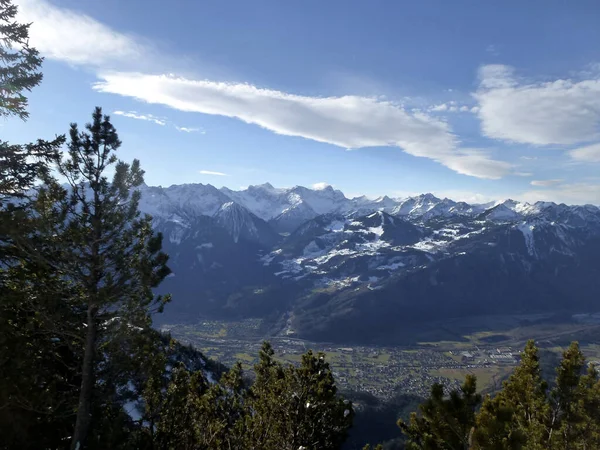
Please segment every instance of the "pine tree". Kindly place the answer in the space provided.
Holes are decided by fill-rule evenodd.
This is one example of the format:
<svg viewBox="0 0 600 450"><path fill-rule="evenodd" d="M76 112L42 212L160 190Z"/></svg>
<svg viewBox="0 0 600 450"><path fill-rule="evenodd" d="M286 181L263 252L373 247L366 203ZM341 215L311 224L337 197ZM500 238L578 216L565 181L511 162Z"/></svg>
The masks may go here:
<svg viewBox="0 0 600 450"><path fill-rule="evenodd" d="M284 432L281 409L274 407L274 402L284 396L286 390L285 375L283 367L275 361L273 347L267 342L263 342L259 355L259 362L254 367L256 378L248 394L249 401L248 405L252 412L248 414L247 420L248 438L248 445L267 449L276 448L277 441Z"/></svg>
<svg viewBox="0 0 600 450"><path fill-rule="evenodd" d="M25 254L30 257L40 255L28 242L27 234L35 231L36 223L32 218L28 208L31 204L28 194L32 189L36 181L44 181L49 177L49 165L57 160L60 147L65 141L64 136L59 136L51 141L39 140L35 143L23 145L13 144L0 140L0 263L4 266L18 262ZM29 91L41 82L43 76L39 71L42 61L36 49L28 46L29 24L22 24L15 22L17 7L9 0L0 0L0 116L4 117L17 116L24 120L28 117L27 101L21 92Z"/></svg>
<svg viewBox="0 0 600 450"><path fill-rule="evenodd" d="M302 448L337 449L345 440L354 415L351 403L338 396L332 372L322 353L314 354L310 351L303 355L300 367L289 366L284 368L274 360L274 351L268 343L264 343L260 353L260 362L254 367L257 377L250 390L247 405L249 409L246 422L246 448L281 449L296 450Z"/></svg>
<svg viewBox="0 0 600 450"><path fill-rule="evenodd" d="M454 449L487 450L595 449L600 447L600 381L595 367L590 365L586 374L582 375L585 359L577 343L573 342L565 352L556 372L555 386L549 392L546 381L542 378L538 350L533 341L529 341L523 351L520 363L497 395L486 397L480 410L474 414L479 397L475 395L474 381L463 386L462 396L455 392L446 398L440 385L434 385L429 399L420 406L420 414L412 413L409 423L399 421L400 427L409 440L406 449Z"/></svg>
<svg viewBox="0 0 600 450"><path fill-rule="evenodd" d="M586 374L580 378L580 384L583 393L583 397L580 401L582 419L577 427L580 438L580 448L586 450L600 448L600 416L598 412L600 411L600 381L598 371L594 365L590 364Z"/></svg>
<svg viewBox="0 0 600 450"><path fill-rule="evenodd" d="M15 115L23 119L28 118L27 105L27 98L23 95L23 91L29 91L40 83L42 79L42 74L39 70L43 61L36 49L29 46L29 24L21 24L16 22L17 6L13 5L11 0L0 0L0 61L1 65L0 70L0 116Z"/></svg>
<svg viewBox="0 0 600 450"><path fill-rule="evenodd" d="M35 183L49 178L49 164L55 161L65 137L60 136L50 142L41 140L31 144L16 145L0 140L0 299L0 433L2 437L1 448L44 448L62 446L60 439L67 434L73 408L69 401L76 378L70 368L77 364L78 341L73 338L76 328L72 313L61 300L74 294L71 286L55 271L51 262L58 257L46 238L53 235L45 233L59 217L50 211L56 192L51 189L31 195ZM24 120L28 117L27 100L23 94L40 83L42 76L39 71L42 61L35 49L27 46L29 25L15 22L17 8L8 0L0 0L0 117L16 116Z"/></svg>
<svg viewBox="0 0 600 450"><path fill-rule="evenodd" d="M72 439L72 449L80 448L85 442L91 423L92 399L95 383L95 366L98 347L104 337L104 327L113 320L123 321L130 326L149 326L152 307L160 311L169 297L155 297L152 291L169 273L166 255L160 251L162 236L153 234L149 216L141 217L138 207L140 192L132 190L143 182L143 173L136 159L131 165L118 161L115 154L121 143L108 116L103 116L100 108L95 108L92 123L86 125L86 131L80 132L76 124L71 125L68 157L59 162L58 171L68 180L69 188L61 203L67 222L62 241L68 243L70 251L63 270L81 291L81 309L85 311L85 339L77 417ZM106 171L114 165L114 172L112 183L106 178Z"/></svg>
<svg viewBox="0 0 600 450"><path fill-rule="evenodd" d="M436 384L432 386L430 397L419 407L420 414L412 413L408 423L399 420L398 425L402 431L408 438L407 449L438 450L450 450L469 449L472 431L475 424L475 412L481 401L481 396L477 394L476 383L476 376L468 375L460 390L453 390L446 399L442 384Z"/></svg>
<svg viewBox="0 0 600 450"><path fill-rule="evenodd" d="M538 350L531 339L527 344L522 354L520 363L504 386L501 392L495 397L486 399L478 416L474 436L474 448L479 449L496 448L501 449L526 448L531 450L547 448L548 442L548 424L550 416L550 407L547 401L547 384L542 378Z"/></svg>
<svg viewBox="0 0 600 450"><path fill-rule="evenodd" d="M577 343L573 342L564 353L560 364L556 370L556 382L550 396L552 409L551 408L550 433L549 441L552 447L563 449L578 448L581 437L581 425L585 419L583 404L585 394L581 382L581 375L586 361Z"/></svg>
<svg viewBox="0 0 600 450"><path fill-rule="evenodd" d="M22 247L27 241L23 238L25 231L33 228L30 224L31 219L24 210L28 204L26 200L27 194L37 180L43 179L49 175L49 165L57 159L60 146L64 143L64 137L60 136L51 141L39 140L35 143L24 145L13 144L0 140L0 263L6 264L18 259L16 248ZM36 49L28 46L29 24L16 23L17 7L9 0L0 0L0 116L4 117L17 116L24 120L28 117L27 100L21 92L30 90L41 82L42 76L40 69L42 61Z"/></svg>

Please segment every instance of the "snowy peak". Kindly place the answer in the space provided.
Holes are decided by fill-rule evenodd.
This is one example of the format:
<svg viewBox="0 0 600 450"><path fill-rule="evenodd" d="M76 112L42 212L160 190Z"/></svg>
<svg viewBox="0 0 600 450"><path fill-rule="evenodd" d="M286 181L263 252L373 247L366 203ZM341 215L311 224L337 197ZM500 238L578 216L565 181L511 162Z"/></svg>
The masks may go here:
<svg viewBox="0 0 600 450"><path fill-rule="evenodd" d="M443 201L430 193L426 193L418 196L408 198L400 202L398 206L392 210L392 214L400 216L418 217L422 216L434 207Z"/></svg>
<svg viewBox="0 0 600 450"><path fill-rule="evenodd" d="M213 185L196 184L173 185L166 188L141 185L142 196L140 204L140 210L153 216L155 223L173 222L182 226L188 226L201 216L224 216L229 208L233 208L230 214L238 220L246 213L269 223L273 231L279 233L290 233L303 223L323 214L341 214L347 217L360 217L379 211L398 217L421 222L438 221L452 217L462 221L473 218L501 223L515 223L523 219L539 218L578 227L591 223L600 223L600 210L594 205L570 206L548 202L538 202L531 204L510 199L492 204L474 205L445 198L441 199L430 193L423 194L403 199L394 199L387 196L371 199L365 196L349 199L340 191L330 186L314 189L298 186L290 188L276 188L268 182L237 191L224 187L217 190ZM236 205L224 207L232 202ZM237 208L242 206L244 214Z"/></svg>
<svg viewBox="0 0 600 450"><path fill-rule="evenodd" d="M214 216L216 223L226 230L232 237L235 243L242 239L253 242L257 242L265 244L272 244L278 239L267 223L253 214L242 206L234 202L230 201L222 205Z"/></svg>
<svg viewBox="0 0 600 450"><path fill-rule="evenodd" d="M367 214L374 211L383 211L390 214L399 204L398 200L393 199L387 196L382 196L373 200L365 196L361 196L348 200L345 206L341 211L343 210L347 213L353 216L359 216Z"/></svg>
<svg viewBox="0 0 600 450"><path fill-rule="evenodd" d="M305 202L301 200L300 201L287 208L280 214L276 217L270 220L269 222L277 232L284 233L293 231L303 223L314 218L319 215Z"/></svg>
<svg viewBox="0 0 600 450"><path fill-rule="evenodd" d="M300 186L296 186L288 191L288 197L297 201L300 200L307 203L317 214L325 214L341 210L347 204L348 200L342 192L338 190L334 190L331 186L327 186L323 189L315 190Z"/></svg>
<svg viewBox="0 0 600 450"><path fill-rule="evenodd" d="M505 201L487 210L481 214L479 218L483 220L487 220L501 222L508 222L518 220L522 216L510 206L516 206L509 203L508 206Z"/></svg>
<svg viewBox="0 0 600 450"><path fill-rule="evenodd" d="M167 188L159 187L149 187L145 185L140 188L141 193L140 210L151 215L156 219L164 219L176 215L185 220L189 221L202 215L211 216L225 203L230 201L229 197L211 185L195 184L185 184L181 185L173 185Z"/></svg>
<svg viewBox="0 0 600 450"><path fill-rule="evenodd" d="M453 209L457 203L449 199L446 198L441 201L433 206L425 212L422 216L423 219L426 220L443 217L445 218L458 213L458 211Z"/></svg>

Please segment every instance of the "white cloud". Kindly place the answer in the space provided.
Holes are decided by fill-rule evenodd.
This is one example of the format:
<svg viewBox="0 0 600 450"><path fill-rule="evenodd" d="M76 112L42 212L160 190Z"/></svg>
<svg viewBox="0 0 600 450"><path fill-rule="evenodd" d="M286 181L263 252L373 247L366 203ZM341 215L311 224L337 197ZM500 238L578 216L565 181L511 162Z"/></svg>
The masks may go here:
<svg viewBox="0 0 600 450"><path fill-rule="evenodd" d="M355 96L331 97L309 97L261 88L247 84L184 79L165 75L153 75L138 73L111 73L100 76L103 81L94 84L95 90L135 98L149 103L165 105L183 111L225 116L239 119L247 123L254 124L282 135L297 136L350 149L381 146L395 146L414 156L430 158L462 174L483 178L500 178L509 172L510 164L492 159L487 152L471 149L460 149L458 140L447 123L420 112L410 113L396 104L372 98Z"/></svg>
<svg viewBox="0 0 600 450"><path fill-rule="evenodd" d="M474 112L473 109L477 107L471 107L464 105L459 106L456 101L450 101L450 102L438 104L430 107L428 109L429 112L470 112L468 111Z"/></svg>
<svg viewBox="0 0 600 450"><path fill-rule="evenodd" d="M550 179L546 180L534 180L529 183L533 186L544 187L548 187L555 186L560 184L565 180L561 179Z"/></svg>
<svg viewBox="0 0 600 450"><path fill-rule="evenodd" d="M485 50L486 52L498 57L499 53L497 46L491 44L487 46Z"/></svg>
<svg viewBox="0 0 600 450"><path fill-rule="evenodd" d="M480 87L474 96L479 103L479 117L482 123L482 131L487 137L509 141L536 145L573 144L591 141L600 137L600 78L593 78L577 81L559 79L554 81L530 83L524 83L516 79L513 68L502 65L487 65L480 69Z"/></svg>
<svg viewBox="0 0 600 450"><path fill-rule="evenodd" d="M229 176L228 174L221 172L206 170L200 170L199 173L204 175L219 176Z"/></svg>
<svg viewBox="0 0 600 450"><path fill-rule="evenodd" d="M102 75L95 87L98 91L117 94L186 111L236 118L283 135L301 137L350 149L379 146L395 146L414 156L429 158L462 174L483 178L499 178L510 172L510 164L493 159L488 152L470 149L461 149L459 140L445 121L418 111L412 111L379 97L346 96L338 97L308 97L256 87L248 84L178 78L170 76L125 72L133 66L142 71L147 63L157 67L156 60L164 60L165 55L153 54L153 47L133 37L119 32L86 15L68 9L55 6L47 0L16 0L20 10L19 20L32 22L31 41L44 56L71 64L95 67ZM462 107L452 100L445 105L448 111L459 111Z"/></svg>
<svg viewBox="0 0 600 450"><path fill-rule="evenodd" d="M59 60L74 64L81 64L105 67L111 63L117 61L129 63L140 58L144 51L143 47L131 37L115 31L105 25L86 15L74 12L70 10L57 7L44 0L15 0L18 7L18 20L32 24L30 30L30 44L38 49L41 54L51 59Z"/></svg>
<svg viewBox="0 0 600 450"><path fill-rule="evenodd" d="M600 143L596 143L598 144L594 144L572 150L569 153L572 158L576 160L588 162L600 162Z"/></svg>
<svg viewBox="0 0 600 450"><path fill-rule="evenodd" d="M430 111L439 112L443 112L448 110L448 105L444 103L433 106L433 107L430 108Z"/></svg>
<svg viewBox="0 0 600 450"><path fill-rule="evenodd" d="M159 125L163 126L167 123L165 120L157 117L150 114L138 114L137 112L133 111L126 112L117 110L118 111L113 111L113 114L122 116L124 117L153 122Z"/></svg>
<svg viewBox="0 0 600 450"><path fill-rule="evenodd" d="M175 126L176 130L182 132L191 133L196 132L200 132L201 134L205 134L205 131L200 129L201 128L189 127L183 127Z"/></svg>
<svg viewBox="0 0 600 450"><path fill-rule="evenodd" d="M527 172L514 172L513 175L524 177L528 177L533 176L533 173Z"/></svg>
<svg viewBox="0 0 600 450"><path fill-rule="evenodd" d="M558 203L575 204L591 204L600 205L600 184L576 183L572 184L565 184L552 189L536 190L529 191L524 193L519 196L521 200L530 202L541 201L553 201Z"/></svg>
<svg viewBox="0 0 600 450"><path fill-rule="evenodd" d="M319 183L314 183L312 186L313 189L317 190L321 190L325 189L330 186L330 184L325 182L317 182Z"/></svg>

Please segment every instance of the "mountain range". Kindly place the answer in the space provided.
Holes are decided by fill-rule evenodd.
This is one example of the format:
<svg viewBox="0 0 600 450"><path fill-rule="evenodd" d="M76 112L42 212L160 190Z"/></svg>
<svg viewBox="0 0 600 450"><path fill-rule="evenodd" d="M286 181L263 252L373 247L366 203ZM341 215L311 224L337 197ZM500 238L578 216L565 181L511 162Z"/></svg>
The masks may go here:
<svg viewBox="0 0 600 450"><path fill-rule="evenodd" d="M154 228L162 233L173 273L161 287L176 297L169 313L192 320L200 316L264 318L271 332L317 340L375 342L393 340L398 328L451 317L549 312L597 312L600 289L600 209L592 205L574 206L545 202L530 204L509 200L487 204L469 204L427 194L402 199L357 197L350 199L330 186L319 190L299 186L281 189L267 183L238 191L201 184L176 185L167 188L142 186L141 210L153 216Z"/></svg>

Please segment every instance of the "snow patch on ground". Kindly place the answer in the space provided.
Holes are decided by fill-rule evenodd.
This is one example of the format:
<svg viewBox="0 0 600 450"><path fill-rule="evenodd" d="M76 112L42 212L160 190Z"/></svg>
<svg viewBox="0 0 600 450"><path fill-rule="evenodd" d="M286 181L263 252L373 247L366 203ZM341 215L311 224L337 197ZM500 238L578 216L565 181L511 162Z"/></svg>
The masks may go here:
<svg viewBox="0 0 600 450"><path fill-rule="evenodd" d="M428 238L413 245L412 248L423 251L431 253L435 253L441 250L448 245L448 241L437 241L430 239L432 238Z"/></svg>
<svg viewBox="0 0 600 450"><path fill-rule="evenodd" d="M205 374L207 381L211 384L216 384L217 382L215 378L213 373L207 370L206 369Z"/></svg>
<svg viewBox="0 0 600 450"><path fill-rule="evenodd" d="M390 263L392 264L382 265L378 267L377 266L377 270L387 270L394 271L399 269L405 266L405 264L401 262Z"/></svg>
<svg viewBox="0 0 600 450"><path fill-rule="evenodd" d="M517 229L522 232L529 255L534 256L536 255L535 245L533 233L535 226L528 224L525 222L516 226Z"/></svg>
<svg viewBox="0 0 600 450"><path fill-rule="evenodd" d="M169 235L169 241L173 244L178 245L181 243L183 234L184 234L184 230L185 229L181 228L171 232Z"/></svg>
<svg viewBox="0 0 600 450"><path fill-rule="evenodd" d="M332 232L340 232L344 231L344 230L346 223L345 221L336 220L331 223L327 226L326 225L325 230Z"/></svg>
<svg viewBox="0 0 600 450"><path fill-rule="evenodd" d="M351 286L359 281L360 276L353 277L348 277L340 279L333 279L326 277L319 280L318 285L326 287L332 287L338 289L343 289Z"/></svg>
<svg viewBox="0 0 600 450"><path fill-rule="evenodd" d="M276 256L282 253L282 249L278 249L265 255L260 258L259 257L259 261L263 262L263 265L266 266L270 265L270 264Z"/></svg>
<svg viewBox="0 0 600 450"><path fill-rule="evenodd" d="M458 235L459 231L458 229L448 228L441 228L443 229L435 230L433 233L440 236L445 237L455 237Z"/></svg>

